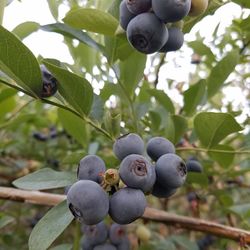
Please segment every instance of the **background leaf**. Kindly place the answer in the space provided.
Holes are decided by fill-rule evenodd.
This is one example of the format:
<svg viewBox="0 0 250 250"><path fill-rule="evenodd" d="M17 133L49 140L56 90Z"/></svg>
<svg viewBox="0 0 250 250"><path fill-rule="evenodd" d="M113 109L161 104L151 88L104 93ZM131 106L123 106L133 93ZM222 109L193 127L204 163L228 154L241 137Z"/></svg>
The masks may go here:
<svg viewBox="0 0 250 250"><path fill-rule="evenodd" d="M22 23L15 27L15 28L11 31L15 34L22 40L34 32L35 32L39 29L40 25L41 24L34 22L28 21L23 23Z"/></svg>

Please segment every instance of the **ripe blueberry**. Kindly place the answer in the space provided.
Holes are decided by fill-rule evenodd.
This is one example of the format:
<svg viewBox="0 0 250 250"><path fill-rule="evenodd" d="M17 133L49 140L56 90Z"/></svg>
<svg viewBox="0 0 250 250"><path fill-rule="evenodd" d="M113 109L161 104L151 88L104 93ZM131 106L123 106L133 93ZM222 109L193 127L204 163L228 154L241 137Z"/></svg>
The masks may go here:
<svg viewBox="0 0 250 250"><path fill-rule="evenodd" d="M73 215L83 223L87 225L93 225L98 223L102 221L107 214L109 209L109 199L107 194L96 182L88 180L80 180L72 185L69 190L67 196L67 201L69 208Z"/></svg>
<svg viewBox="0 0 250 250"><path fill-rule="evenodd" d="M188 173L189 172L202 172L203 170L202 166L199 161L193 160L188 160L186 163Z"/></svg>
<svg viewBox="0 0 250 250"><path fill-rule="evenodd" d="M152 160L157 161L162 155L170 153L175 153L175 148L173 144L168 140L162 137L152 137L148 142L146 146L147 153L150 157Z"/></svg>
<svg viewBox="0 0 250 250"><path fill-rule="evenodd" d="M120 3L119 12L119 19L120 25L125 31L127 28L128 24L132 18L133 18L137 15L135 15L129 11L126 4L126 0L124 0Z"/></svg>
<svg viewBox="0 0 250 250"><path fill-rule="evenodd" d="M117 249L114 245L107 243L106 243L99 245L95 246L93 250L117 250Z"/></svg>
<svg viewBox="0 0 250 250"><path fill-rule="evenodd" d="M152 194L154 196L160 198L168 198L174 194L175 194L177 190L176 188L172 188L164 186L164 187L157 181L156 181L153 187Z"/></svg>
<svg viewBox="0 0 250 250"><path fill-rule="evenodd" d="M169 35L169 37L166 43L160 50L160 52L164 52L165 53L171 51L175 51L181 48L184 42L184 36L182 32L179 28L175 27L172 27L168 29Z"/></svg>
<svg viewBox="0 0 250 250"><path fill-rule="evenodd" d="M113 146L113 149L114 153L118 159L123 160L127 155L134 154L143 154L144 147L144 143L140 136L136 134L132 133L131 133L120 137L116 140Z"/></svg>
<svg viewBox="0 0 250 250"><path fill-rule="evenodd" d="M186 166L184 162L178 155L169 153L169 154L162 155L158 160L157 160L155 169L156 169L157 180L161 186L169 188L177 188L181 186L185 181L187 174L187 170Z"/></svg>
<svg viewBox="0 0 250 250"><path fill-rule="evenodd" d="M99 157L95 155L88 155L81 159L78 167L77 176L79 180L90 180L94 181L98 183L101 183L102 179L102 175L106 170L105 164L103 160Z"/></svg>
<svg viewBox="0 0 250 250"><path fill-rule="evenodd" d="M42 90L40 97L43 98L49 97L54 95L56 93L57 89L57 85L58 83L55 77L49 72L45 66L46 65L40 65L40 67L42 75L42 81L43 85Z"/></svg>
<svg viewBox="0 0 250 250"><path fill-rule="evenodd" d="M162 21L158 19L154 13L146 12L148 13L143 13L138 15L131 20L128 25L127 30L127 38L131 45L137 50L143 53L148 54L156 52L167 42L168 36L168 31Z"/></svg>
<svg viewBox="0 0 250 250"><path fill-rule="evenodd" d="M151 0L126 0L127 7L130 12L136 15L140 14L141 13L149 11L149 10L151 7Z"/></svg>
<svg viewBox="0 0 250 250"><path fill-rule="evenodd" d="M126 227L124 225L116 224L118 223L114 223L110 226L109 233L109 238L111 243L115 245L118 245L122 243L123 241L127 240Z"/></svg>
<svg viewBox="0 0 250 250"><path fill-rule="evenodd" d="M110 205L109 214L114 221L115 222L119 224L128 224L134 221L142 216L146 207L146 200L144 195L142 191L138 189L135 189L126 187L121 189L112 195L110 199Z"/></svg>
<svg viewBox="0 0 250 250"><path fill-rule="evenodd" d="M92 246L88 239L84 237L81 242L81 249L84 250L93 250L94 247Z"/></svg>
<svg viewBox="0 0 250 250"><path fill-rule="evenodd" d="M105 242L108 236L108 229L104 221L101 221L101 222L95 225L82 225L81 230L84 234L84 239L86 239L90 245L95 246L101 244Z"/></svg>
<svg viewBox="0 0 250 250"><path fill-rule="evenodd" d="M166 23L169 22L176 22L180 20L186 16L189 12L191 5L191 0L152 0L152 8L156 16L164 22Z"/></svg>
<svg viewBox="0 0 250 250"><path fill-rule="evenodd" d="M155 182L156 178L155 168L152 165L146 158L140 155L136 154L131 154L124 158L120 165L119 171L120 177L122 180L128 187L141 189L144 193L150 192Z"/></svg>

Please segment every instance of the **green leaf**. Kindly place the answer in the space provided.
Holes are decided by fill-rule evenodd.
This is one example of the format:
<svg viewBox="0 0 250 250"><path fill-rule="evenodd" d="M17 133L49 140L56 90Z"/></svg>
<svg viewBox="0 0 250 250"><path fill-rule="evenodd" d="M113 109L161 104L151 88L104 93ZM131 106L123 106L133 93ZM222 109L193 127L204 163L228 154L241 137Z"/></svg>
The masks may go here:
<svg viewBox="0 0 250 250"><path fill-rule="evenodd" d="M42 89L42 78L40 68L38 63L35 57L29 49L13 34L7 30L0 26L0 70L2 71L11 78L19 85L29 92L36 96L40 96Z"/></svg>
<svg viewBox="0 0 250 250"><path fill-rule="evenodd" d="M15 218L14 218L10 216L4 216L0 218L0 229L11 223L15 221Z"/></svg>
<svg viewBox="0 0 250 250"><path fill-rule="evenodd" d="M228 77L234 70L239 61L239 52L238 50L234 50L230 52L222 59L222 60L218 62L216 66L212 68L212 70L207 80L208 93L208 97L210 98L218 92Z"/></svg>
<svg viewBox="0 0 250 250"><path fill-rule="evenodd" d="M120 79L122 82L127 92L131 95L133 94L135 89L140 81L142 79L146 62L146 57L144 54L134 51L126 60L122 61L119 63L120 71Z"/></svg>
<svg viewBox="0 0 250 250"><path fill-rule="evenodd" d="M53 64L52 64L47 60L43 60L44 63L48 69L55 77L58 81L58 91L71 106L82 115L86 115L90 112L92 104L93 98L93 92L92 87L89 82L85 79L81 77L62 68L58 67Z"/></svg>
<svg viewBox="0 0 250 250"><path fill-rule="evenodd" d="M73 39L76 39L92 48L96 49L94 50L102 51L104 50L103 46L99 44L88 35L87 33L80 30L75 29L65 24L61 23L53 23L55 24L50 24L42 26L40 28L45 31L51 32L55 32L63 35Z"/></svg>
<svg viewBox="0 0 250 250"><path fill-rule="evenodd" d="M246 203L248 204L244 204L232 206L228 208L230 211L244 218L245 217L250 217L250 203Z"/></svg>
<svg viewBox="0 0 250 250"><path fill-rule="evenodd" d="M15 28L11 31L15 34L22 40L34 32L35 32L39 29L40 25L41 24L34 22L28 21L23 23L22 23L15 27Z"/></svg>
<svg viewBox="0 0 250 250"><path fill-rule="evenodd" d="M86 126L84 121L80 118L68 111L62 109L58 109L58 118L62 125L69 135L70 135L79 143L83 146L86 146L88 140L87 137Z"/></svg>
<svg viewBox="0 0 250 250"><path fill-rule="evenodd" d="M236 121L232 115L225 113L203 112L195 116L194 123L194 128L197 135L203 145L209 148L216 146L219 142L232 133L237 132L243 129Z"/></svg>
<svg viewBox="0 0 250 250"><path fill-rule="evenodd" d="M50 249L51 250L71 250L72 248L72 244L62 244L60 245L59 245Z"/></svg>
<svg viewBox="0 0 250 250"><path fill-rule="evenodd" d="M249 0L234 0L232 1L240 5L244 8L250 8L250 4Z"/></svg>
<svg viewBox="0 0 250 250"><path fill-rule="evenodd" d="M32 173L24 176L14 181L12 184L17 187L21 189L34 190L42 190L58 188L68 186L73 184L76 180L76 174L72 172L66 172L60 171L60 172L53 170L49 168L44 168Z"/></svg>
<svg viewBox="0 0 250 250"><path fill-rule="evenodd" d="M171 113L172 114L176 113L175 112L175 109L173 104L171 100L168 95L161 90L153 89L148 89L147 91L151 96L155 97L156 101L158 101L166 110L166 111Z"/></svg>
<svg viewBox="0 0 250 250"><path fill-rule="evenodd" d="M103 118L104 110L104 103L100 96L95 94L94 93L94 98L93 102L89 116L92 120L95 120L101 122Z"/></svg>
<svg viewBox="0 0 250 250"><path fill-rule="evenodd" d="M199 173L189 172L187 176L187 178L186 182L191 185L196 184L198 184L203 187L207 187L209 183L209 181L207 177L204 173Z"/></svg>
<svg viewBox="0 0 250 250"><path fill-rule="evenodd" d="M82 158L83 158L84 154L83 152L75 152L73 153L72 153L66 156L62 159L62 163L65 164L78 164Z"/></svg>
<svg viewBox="0 0 250 250"><path fill-rule="evenodd" d="M196 107L201 103L205 95L206 91L206 81L204 80L200 80L199 82L194 85L193 85L187 90L183 93L184 99L184 105L183 110L187 115L191 115L196 111Z"/></svg>
<svg viewBox="0 0 250 250"><path fill-rule="evenodd" d="M188 126L187 121L183 116L175 115L173 115L172 118L174 126L174 130L175 130L174 134L174 138L173 142L174 144L178 143L183 136L186 131Z"/></svg>
<svg viewBox="0 0 250 250"><path fill-rule="evenodd" d="M29 250L46 250L53 242L66 228L71 222L73 220L73 216L68 208L67 203L68 202L64 201L59 204L48 211L44 217L39 221L33 229L30 235L29 240Z"/></svg>
<svg viewBox="0 0 250 250"><path fill-rule="evenodd" d="M171 236L170 239L174 241L174 242L178 244L177 245L182 247L183 250L185 249L186 250L199 250L197 243L195 242L190 241L187 237L183 236Z"/></svg>
<svg viewBox="0 0 250 250"><path fill-rule="evenodd" d="M208 153L212 159L213 159L218 162L221 166L226 167L230 166L232 163L234 159L235 154L232 152L234 152L234 149L231 147L227 145L218 145L209 149L212 149L210 150L216 149L214 150L219 150L223 151L223 150L227 151L231 151L232 153L216 152L208 151Z"/></svg>
<svg viewBox="0 0 250 250"><path fill-rule="evenodd" d="M119 23L117 19L116 19L110 14L106 12L96 9L80 8L73 10L69 11L63 21L69 25L75 28L82 29L92 32L113 36L114 35Z"/></svg>

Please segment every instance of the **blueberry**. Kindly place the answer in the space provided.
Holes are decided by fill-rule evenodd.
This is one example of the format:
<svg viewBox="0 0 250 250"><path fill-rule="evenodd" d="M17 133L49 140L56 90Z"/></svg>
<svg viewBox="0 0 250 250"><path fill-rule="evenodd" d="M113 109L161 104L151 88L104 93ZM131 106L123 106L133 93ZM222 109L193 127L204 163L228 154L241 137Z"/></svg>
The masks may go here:
<svg viewBox="0 0 250 250"><path fill-rule="evenodd" d="M94 245L93 247L91 243L87 238L84 237L81 242L81 249L84 250L93 250L94 249Z"/></svg>
<svg viewBox="0 0 250 250"><path fill-rule="evenodd" d="M101 221L101 222L95 225L82 225L81 230L84 234L84 238L88 241L90 245L95 246L103 243L107 240L108 236L108 229L104 221Z"/></svg>
<svg viewBox="0 0 250 250"><path fill-rule="evenodd" d="M114 223L110 226L109 233L109 238L111 243L115 245L119 245L124 242L122 241L127 241L127 236L126 227L124 225L116 224L118 223Z"/></svg>
<svg viewBox="0 0 250 250"><path fill-rule="evenodd" d="M128 24L132 18L133 18L137 15L135 15L129 11L126 4L126 0L124 0L120 3L119 12L119 19L120 25L125 31L127 28Z"/></svg>
<svg viewBox="0 0 250 250"><path fill-rule="evenodd" d="M80 160L80 161L77 172L77 176L79 180L91 180L97 182L97 183L101 183L102 179L102 174L104 174L106 170L105 164L103 160L99 157L95 155L88 155L84 157Z"/></svg>
<svg viewBox="0 0 250 250"><path fill-rule="evenodd" d="M198 198L196 193L194 192L190 192L187 194L187 198L188 202L196 201Z"/></svg>
<svg viewBox="0 0 250 250"><path fill-rule="evenodd" d="M49 72L45 66L46 65L40 65L40 67L42 75L42 81L43 85L42 90L40 97L43 98L49 97L54 95L56 93L57 89L58 82L57 81L55 77Z"/></svg>
<svg viewBox="0 0 250 250"><path fill-rule="evenodd" d="M186 177L187 173L187 169L185 164L184 162L178 155L169 153L162 156L157 160L155 170L156 168L156 172L157 180L161 186L169 188L177 188L184 184Z"/></svg>
<svg viewBox="0 0 250 250"><path fill-rule="evenodd" d="M98 223L102 221L107 214L109 209L109 199L107 194L96 182L88 180L80 180L72 185L69 190L67 196L67 200L69 208L73 215L83 223L87 225L93 225Z"/></svg>
<svg viewBox="0 0 250 250"><path fill-rule="evenodd" d="M114 245L107 243L105 243L94 247L94 249L92 250L117 250L117 249Z"/></svg>
<svg viewBox="0 0 250 250"><path fill-rule="evenodd" d="M126 0L127 7L130 12L137 15L141 13L149 11L149 10L151 7L151 0Z"/></svg>
<svg viewBox="0 0 250 250"><path fill-rule="evenodd" d="M162 155L170 153L175 153L175 148L173 144L168 140L162 137L152 137L148 142L146 146L146 150L148 155L149 155L152 160L157 161Z"/></svg>
<svg viewBox="0 0 250 250"><path fill-rule="evenodd" d="M120 137L116 140L113 146L113 149L114 153L118 159L123 160L127 155L134 154L143 154L144 148L144 143L140 136L136 134L132 133L131 133Z"/></svg>
<svg viewBox="0 0 250 250"><path fill-rule="evenodd" d="M38 132L34 132L32 136L33 136L33 138L39 141L47 141L48 140L48 136Z"/></svg>
<svg viewBox="0 0 250 250"><path fill-rule="evenodd" d="M165 53L171 51L175 51L181 48L184 42L184 35L180 29L176 27L172 27L168 29L169 35L169 37L166 43L160 50L160 52L164 52Z"/></svg>
<svg viewBox="0 0 250 250"><path fill-rule="evenodd" d="M153 187L152 194L154 196L160 198L168 198L176 193L177 189L176 188L172 188L164 186L164 187L157 181L156 181Z"/></svg>
<svg viewBox="0 0 250 250"><path fill-rule="evenodd" d="M112 195L110 199L110 206L109 213L111 217L114 221L115 222L119 224L128 224L134 221L142 216L146 207L146 199L142 191L138 189L135 189L126 187L121 189Z"/></svg>
<svg viewBox="0 0 250 250"><path fill-rule="evenodd" d="M186 163L188 173L189 172L203 172L203 170L202 166L199 161L193 160L188 160Z"/></svg>
<svg viewBox="0 0 250 250"><path fill-rule="evenodd" d="M128 187L141 189L144 193L148 193L152 188L154 184L156 179L156 175L154 166L144 157L140 155L136 154L131 154L124 158L120 165L119 171L120 177L122 180Z"/></svg>
<svg viewBox="0 0 250 250"><path fill-rule="evenodd" d="M127 239L122 242L122 243L117 245L116 248L117 246L117 250L130 250L130 243L128 237Z"/></svg>
<svg viewBox="0 0 250 250"><path fill-rule="evenodd" d="M150 54L156 52L163 47L163 45L167 42L168 36L168 31L163 22L157 18L154 13L146 12L148 13L143 13L138 15L131 20L128 25L127 30L127 38L131 45L137 50L141 52L146 54Z"/></svg>
<svg viewBox="0 0 250 250"><path fill-rule="evenodd" d="M152 8L156 16L164 22L166 23L169 22L176 22L180 20L185 17L189 13L191 6L191 0L152 0Z"/></svg>

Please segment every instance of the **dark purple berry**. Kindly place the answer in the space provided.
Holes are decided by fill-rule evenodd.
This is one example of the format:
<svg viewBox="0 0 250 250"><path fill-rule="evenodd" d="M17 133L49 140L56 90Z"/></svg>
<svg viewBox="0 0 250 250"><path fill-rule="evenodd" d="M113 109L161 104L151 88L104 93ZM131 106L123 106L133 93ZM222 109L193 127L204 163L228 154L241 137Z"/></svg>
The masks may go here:
<svg viewBox="0 0 250 250"><path fill-rule="evenodd" d="M175 148L173 144L168 140L162 137L152 137L148 142L146 146L147 153L150 157L152 160L157 161L162 155L170 153L175 153Z"/></svg>
<svg viewBox="0 0 250 250"><path fill-rule="evenodd" d="M109 199L107 194L96 182L88 180L80 180L72 185L69 190L67 196L67 202L70 210L74 216L74 217L78 219L83 223L87 225L92 225L96 224L100 222L104 219L108 212L109 208Z"/></svg>
<svg viewBox="0 0 250 250"><path fill-rule="evenodd" d="M125 31L127 28L128 24L132 18L134 18L136 15L130 12L127 7L126 2L126 0L124 0L120 3L119 14L119 19L120 25Z"/></svg>
<svg viewBox="0 0 250 250"><path fill-rule="evenodd" d="M148 13L143 13L138 15L131 20L128 25L127 30L127 38L131 45L137 50L141 52L146 54L150 54L159 51L167 41L168 37L168 31L163 22L157 18L154 13L146 12Z"/></svg>
<svg viewBox="0 0 250 250"><path fill-rule="evenodd" d="M45 66L46 65L40 65L40 67L42 75L42 82L43 86L42 91L40 97L43 98L49 97L54 95L56 93L57 89L57 85L58 83L55 77L49 72Z"/></svg>
<svg viewBox="0 0 250 250"><path fill-rule="evenodd" d="M176 193L177 189L176 188L172 188L164 186L164 187L158 182L156 181L153 187L152 194L154 196L160 198L168 198Z"/></svg>
<svg viewBox="0 0 250 250"><path fill-rule="evenodd" d="M149 10L151 7L151 0L126 0L127 7L130 12L136 15L140 14L141 13L149 11Z"/></svg>
<svg viewBox="0 0 250 250"><path fill-rule="evenodd" d="M78 167L77 176L79 180L90 180L94 181L98 183L101 183L102 179L102 174L104 174L106 170L105 164L103 160L99 157L95 155L88 155L81 159Z"/></svg>
<svg viewBox="0 0 250 250"><path fill-rule="evenodd" d="M144 193L148 193L152 188L154 184L156 179L156 175L154 166L144 157L140 155L136 154L131 154L124 158L120 165L119 172L120 177L124 183L124 184L128 186L128 187L141 189Z"/></svg>
<svg viewBox="0 0 250 250"><path fill-rule="evenodd" d="M101 222L95 225L82 225L81 230L83 232L84 236L88 242L91 246L95 246L103 243L107 240L108 236L108 229L106 225L102 220Z"/></svg>
<svg viewBox="0 0 250 250"><path fill-rule="evenodd" d="M127 156L131 154L143 154L144 148L144 143L140 136L136 134L132 133L131 133L120 137L116 140L113 146L113 149L114 153L118 159L122 160Z"/></svg>
<svg viewBox="0 0 250 250"><path fill-rule="evenodd" d="M187 174L187 170L186 166L184 162L178 155L169 153L162 156L157 160L155 170L156 168L156 172L157 180L161 186L169 188L177 188L183 185L185 181Z"/></svg>
<svg viewBox="0 0 250 250"><path fill-rule="evenodd" d="M39 141L47 141L48 137L48 136L38 132L34 132L33 134L33 138Z"/></svg>
<svg viewBox="0 0 250 250"><path fill-rule="evenodd" d="M164 53L172 51L175 51L181 48L184 42L184 35L180 29L176 27L172 27L168 29L169 35L169 37L166 43L159 51L160 52L164 52Z"/></svg>
<svg viewBox="0 0 250 250"><path fill-rule="evenodd" d="M116 224L118 223L114 223L110 226L109 233L109 238L111 243L115 245L119 245L128 239L127 236L126 227L124 225Z"/></svg>
<svg viewBox="0 0 250 250"><path fill-rule="evenodd" d="M156 16L164 22L166 23L171 22L175 22L179 21L188 15L189 11L191 7L191 0L152 0L152 8Z"/></svg>
<svg viewBox="0 0 250 250"><path fill-rule="evenodd" d="M138 189L135 189L126 187L121 189L112 195L110 199L110 204L109 213L111 217L114 221L115 222L119 224L128 224L134 221L142 216L146 207L146 199L142 191Z"/></svg>
<svg viewBox="0 0 250 250"><path fill-rule="evenodd" d="M199 164L201 163L195 160L188 160L186 163L188 173L189 172L203 172L203 169L201 164Z"/></svg>

